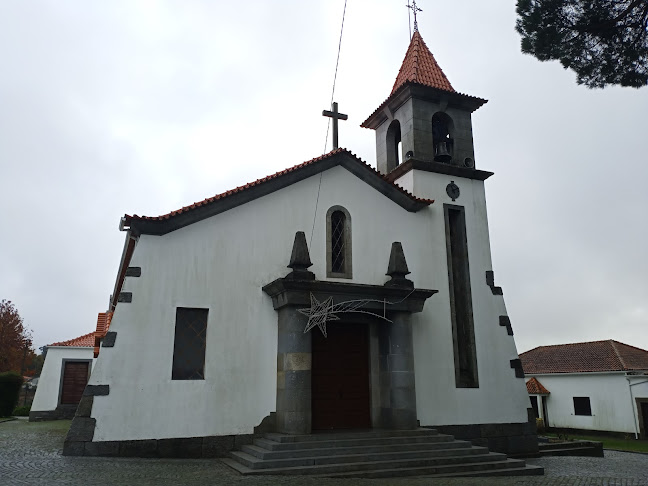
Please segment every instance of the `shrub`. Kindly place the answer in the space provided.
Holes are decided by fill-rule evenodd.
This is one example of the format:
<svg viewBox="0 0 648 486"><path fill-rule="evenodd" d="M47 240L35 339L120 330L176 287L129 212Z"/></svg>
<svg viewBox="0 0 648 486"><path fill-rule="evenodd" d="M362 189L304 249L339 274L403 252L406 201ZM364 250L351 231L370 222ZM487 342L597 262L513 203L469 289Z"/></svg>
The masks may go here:
<svg viewBox="0 0 648 486"><path fill-rule="evenodd" d="M29 416L30 408L32 407L28 406L20 406L15 408L12 414L14 416Z"/></svg>
<svg viewBox="0 0 648 486"><path fill-rule="evenodd" d="M23 382L23 378L20 374L13 372L6 372L4 373L0 373L0 417L9 416L11 415L18 401L20 390Z"/></svg>
<svg viewBox="0 0 648 486"><path fill-rule="evenodd" d="M542 433L545 431L545 427L544 420L541 418L536 418L536 424L537 432Z"/></svg>

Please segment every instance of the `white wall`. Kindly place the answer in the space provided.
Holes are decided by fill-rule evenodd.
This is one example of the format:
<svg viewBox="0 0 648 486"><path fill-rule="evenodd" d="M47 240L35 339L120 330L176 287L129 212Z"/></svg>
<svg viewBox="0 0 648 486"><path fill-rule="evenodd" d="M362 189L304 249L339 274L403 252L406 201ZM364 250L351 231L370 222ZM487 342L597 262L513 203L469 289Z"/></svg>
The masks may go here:
<svg viewBox="0 0 648 486"><path fill-rule="evenodd" d="M648 398L648 384L633 386L631 399L629 385L624 372L609 373L547 374L527 375L528 379L535 376L550 393L547 399L548 426L581 429L635 433L636 420L637 414L635 398ZM592 416L574 415L573 397L589 397L590 401ZM640 379L633 379L633 382L647 380L648 376L644 376Z"/></svg>
<svg viewBox="0 0 648 486"><path fill-rule="evenodd" d="M422 425L527 422L527 409L530 405L524 381L515 377L515 372L510 366L510 360L518 358L514 337L507 334L506 328L499 325L499 315L508 315L503 296L495 296L486 282L485 272L492 269L484 187L484 182L459 177L415 170L408 182L417 197L434 199L428 233L420 237L428 255L416 262L428 270L422 286L439 290L438 294L428 300L424 313L413 315L418 416ZM479 381L479 388L455 388L455 378L446 251L445 223L443 209L444 204L460 205L465 208L474 325ZM452 180L460 187L460 196L454 203L446 193L446 187ZM422 283L415 280L417 286Z"/></svg>
<svg viewBox="0 0 648 486"><path fill-rule="evenodd" d="M97 420L96 441L203 436L250 433L276 406L277 315L270 299L260 287L286 274L295 232L304 230L309 241L319 181L319 174L267 196L163 236L141 235L130 265L142 267L141 278L127 277L122 291L133 292L133 303L117 305L110 329L117 332L115 348L103 348L91 378L91 384L110 384L110 395L95 398L92 414ZM444 190L435 190L436 204L411 214L339 166L323 173L313 239L309 244L313 271L318 279L326 279L326 249L325 214L332 205L341 205L349 211L352 220L353 278L343 282L383 285L392 242L401 240L415 286L440 290L414 320L418 414L422 424L525 422L528 403L523 379L516 379L508 361L517 357L513 340L498 323L498 316L505 313L502 297L492 296L483 273L491 268L487 225L476 220L485 217L482 183L463 183L460 203L466 205L480 389L455 389L445 249L443 206L445 181L436 184ZM175 315L177 306L208 308L205 380L171 381Z"/></svg>
<svg viewBox="0 0 648 486"><path fill-rule="evenodd" d="M32 405L31 411L54 411L57 407L59 403L63 360L93 360L93 347L48 346L47 352Z"/></svg>

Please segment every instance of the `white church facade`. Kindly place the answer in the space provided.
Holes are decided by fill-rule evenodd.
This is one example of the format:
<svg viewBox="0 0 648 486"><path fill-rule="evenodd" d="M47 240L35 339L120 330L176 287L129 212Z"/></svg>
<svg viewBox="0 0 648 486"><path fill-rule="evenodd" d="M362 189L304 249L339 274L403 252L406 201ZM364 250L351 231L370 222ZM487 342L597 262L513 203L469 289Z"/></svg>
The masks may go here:
<svg viewBox="0 0 648 486"><path fill-rule="evenodd" d="M124 216L125 245L111 302L112 321L107 336L65 443L64 454L216 457L244 444L263 431L307 435L321 430L434 428L511 455L537 453L535 423L529 421L529 399L503 296L493 277L484 185L491 173L475 168L470 114L486 101L455 92L419 35L415 33L390 97L362 125L376 131L378 171L342 148L260 180L159 217Z"/></svg>

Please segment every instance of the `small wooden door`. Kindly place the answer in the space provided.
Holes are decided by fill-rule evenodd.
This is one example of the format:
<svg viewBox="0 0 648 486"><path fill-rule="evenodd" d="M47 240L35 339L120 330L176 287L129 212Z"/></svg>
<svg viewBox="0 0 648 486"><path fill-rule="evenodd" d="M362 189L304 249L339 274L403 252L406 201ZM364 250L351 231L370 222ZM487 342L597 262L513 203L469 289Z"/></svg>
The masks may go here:
<svg viewBox="0 0 648 486"><path fill-rule="evenodd" d="M80 362L68 361L64 363L63 379L61 397L61 404L78 404L88 381L89 369L89 362Z"/></svg>
<svg viewBox="0 0 648 486"><path fill-rule="evenodd" d="M312 346L312 430L351 429L371 428L369 382L369 351L367 326L362 324L353 324L327 323L328 338L325 338L317 328L313 329Z"/></svg>
<svg viewBox="0 0 648 486"><path fill-rule="evenodd" d="M643 402L639 402L642 422L643 428L642 433L643 431L643 437L644 439L648 438L648 402L642 401Z"/></svg>

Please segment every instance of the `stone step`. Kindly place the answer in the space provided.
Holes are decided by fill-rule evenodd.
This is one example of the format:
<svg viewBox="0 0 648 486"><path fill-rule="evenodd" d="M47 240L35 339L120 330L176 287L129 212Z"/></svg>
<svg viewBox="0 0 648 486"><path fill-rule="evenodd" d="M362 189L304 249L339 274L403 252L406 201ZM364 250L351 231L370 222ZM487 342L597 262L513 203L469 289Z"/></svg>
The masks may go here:
<svg viewBox="0 0 648 486"><path fill-rule="evenodd" d="M257 439L253 442L259 446L273 451L280 450L294 450L322 448L363 446L391 445L421 443L444 442L451 442L455 439L452 435L438 434L434 434L430 435L425 434L416 436L394 437L386 436L365 438L362 436L357 436L353 438L335 439L297 442L278 442L267 438ZM272 434L264 434L267 436L272 436Z"/></svg>
<svg viewBox="0 0 648 486"><path fill-rule="evenodd" d="M380 438L411 437L423 436L440 435L435 429L418 428L413 430L381 430L359 431L348 431L342 432L338 431L322 432L312 434L294 435L278 433L266 433L262 436L267 439L282 443L291 442L327 441L362 438L364 439L373 438Z"/></svg>
<svg viewBox="0 0 648 486"><path fill-rule="evenodd" d="M354 473L340 473L325 475L321 477L336 478L383 478L392 477L423 476L431 478L474 477L544 475L544 470L541 466L527 465L522 461L514 459L506 459L508 460L491 463L464 464L454 467L436 467L432 468L426 467L405 469L388 469L369 471L361 471ZM452 469L460 469L457 471L452 471Z"/></svg>
<svg viewBox="0 0 648 486"><path fill-rule="evenodd" d="M371 478L417 476L458 476L493 475L507 475L508 470L515 470L516 475L535 474L542 474L542 468L538 471L525 465L524 461L513 459L502 459L500 454L496 460L490 460L486 454L485 458L481 456L474 456L472 461L467 461L453 462L447 458L442 462L435 464L423 464L419 461L408 461L361 463L356 463L341 465L311 466L304 466L289 468L252 469L239 463L232 459L223 459L223 462L244 475L306 475L336 478Z"/></svg>
<svg viewBox="0 0 648 486"><path fill-rule="evenodd" d="M451 457L455 458L466 457L488 454L488 450L483 447L469 447L471 448L452 449L407 451L375 453L363 453L340 455L297 457L278 459L262 459L248 453L236 451L231 453L232 458L252 469L282 468L304 466L357 463L381 462L417 459L433 461Z"/></svg>
<svg viewBox="0 0 648 486"><path fill-rule="evenodd" d="M397 444L369 445L346 447L314 448L282 450L270 450L262 445L268 442L258 438L253 445L246 445L242 447L242 451L261 459L283 459L293 457L329 456L334 455L342 455L362 453L404 452L425 450L432 451L442 449L456 449L471 448L472 444L468 441L440 442L436 442Z"/></svg>
<svg viewBox="0 0 648 486"><path fill-rule="evenodd" d="M584 446L580 447L555 448L545 449L540 449L539 453L542 456L577 456L600 457L604 457L604 455L602 447L590 446Z"/></svg>
<svg viewBox="0 0 648 486"><path fill-rule="evenodd" d="M255 474L310 475L314 474L325 475L339 473L353 473L363 471L390 470L397 469L401 470L421 468L426 467L431 469L440 468L446 468L452 472L458 472L457 466L470 465L485 464L485 468L492 467L488 464L501 463L507 462L506 455L494 453L429 458L401 459L342 463L295 465L289 463L292 461L284 461L285 467L254 468L247 463L250 459L254 463L259 462L257 458L246 454L245 462L241 464L241 455L236 456L237 464L244 467L247 471L242 474ZM516 461L517 466L523 461ZM242 472L240 468L236 469Z"/></svg>

